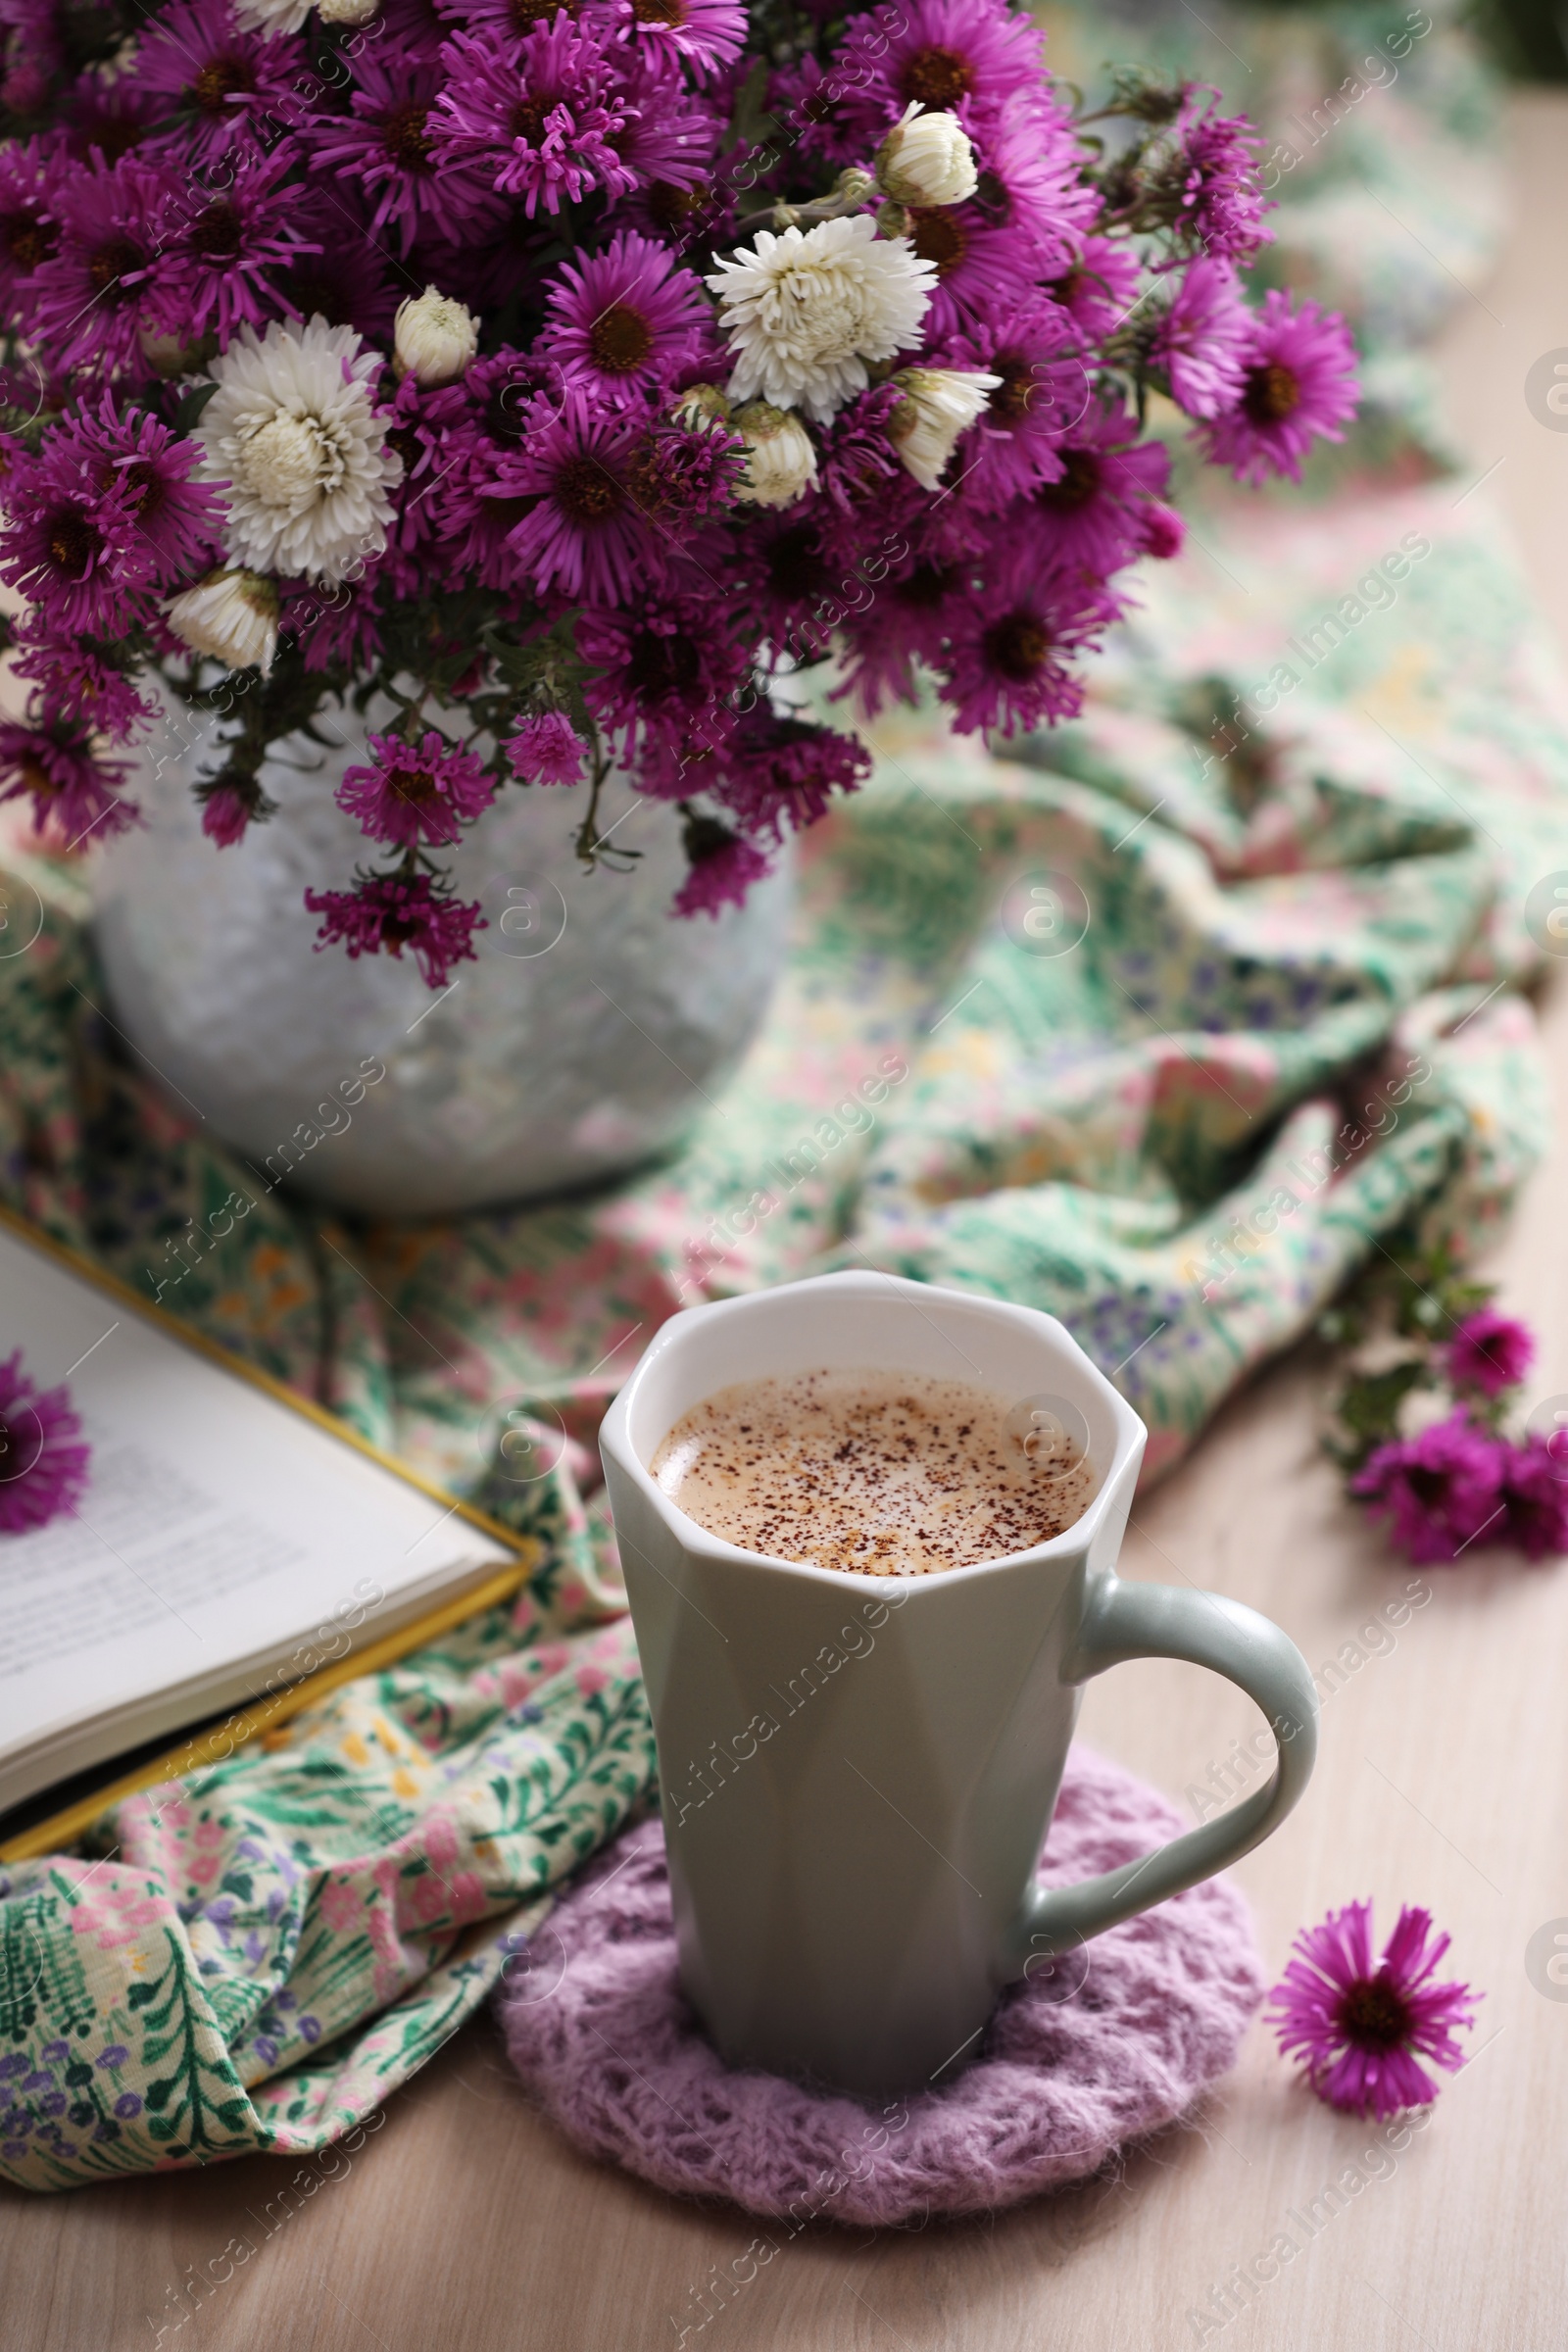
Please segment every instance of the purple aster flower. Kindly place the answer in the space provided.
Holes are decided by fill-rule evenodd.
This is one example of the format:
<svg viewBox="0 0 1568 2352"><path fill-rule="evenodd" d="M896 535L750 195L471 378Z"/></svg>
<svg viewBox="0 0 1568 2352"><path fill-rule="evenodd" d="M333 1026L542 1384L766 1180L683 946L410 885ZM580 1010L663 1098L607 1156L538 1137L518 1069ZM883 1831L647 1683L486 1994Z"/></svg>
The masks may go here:
<svg viewBox="0 0 1568 2352"><path fill-rule="evenodd" d="M579 615L575 640L579 652L598 673L583 688L590 708L602 724L624 732L628 756L641 747L644 788L674 796L685 752L695 737L728 732L727 705L750 670L749 655L730 633L723 609L690 597L644 597L621 609L590 607Z"/></svg>
<svg viewBox="0 0 1568 2352"><path fill-rule="evenodd" d="M906 211L906 234L916 256L933 264L936 270L924 329L931 338L949 337L1013 304L1036 268L1030 239L1015 228L996 225L979 199L963 204Z"/></svg>
<svg viewBox="0 0 1568 2352"><path fill-rule="evenodd" d="M692 811L685 818L683 842L690 868L672 902L670 913L689 918L703 911L716 918L726 904L743 905L752 887L771 870L768 859L754 846L715 818Z"/></svg>
<svg viewBox="0 0 1568 2352"><path fill-rule="evenodd" d="M51 434L51 445L74 446L104 490L122 489L154 581L163 586L188 577L193 568L207 563L221 541L223 511L220 493L191 479L201 452L189 438L181 438L146 410L130 410L121 416L113 393L105 392L96 410L85 407Z"/></svg>
<svg viewBox="0 0 1568 2352"><path fill-rule="evenodd" d="M966 103L969 122L983 127L1015 108L1019 93L1038 94L1039 113L1048 122L1052 114L1043 60L1044 35L1027 18L1015 14L1001 0L897 0L852 17L846 37L825 76L848 131L872 144L914 102L931 111L952 111Z"/></svg>
<svg viewBox="0 0 1568 2352"><path fill-rule="evenodd" d="M581 781L585 745L563 713L545 710L524 718L504 748L513 772L523 782L544 785L572 785Z"/></svg>
<svg viewBox="0 0 1568 2352"><path fill-rule="evenodd" d="M14 672L37 688L39 713L46 723L90 710L97 730L114 742L122 742L157 716L156 707L140 695L129 678L109 657L109 650L71 634L53 630L42 613L33 612L16 627Z"/></svg>
<svg viewBox="0 0 1568 2352"><path fill-rule="evenodd" d="M825 814L834 795L856 791L871 771L872 756L862 743L834 729L777 714L762 706L743 716L724 755L728 771L717 795L754 842L761 834L782 842L787 828L799 833Z"/></svg>
<svg viewBox="0 0 1568 2352"><path fill-rule="evenodd" d="M695 275L676 265L670 252L634 232L621 232L598 253L562 265L547 292L547 323L537 348L560 366L565 383L580 383L612 405L622 405L634 391L669 384L679 370L695 363L712 336L712 312Z"/></svg>
<svg viewBox="0 0 1568 2352"><path fill-rule="evenodd" d="M120 791L126 772L123 763L103 761L94 757L88 732L70 717L62 716L34 725L19 722L0 723L0 804L26 795L33 801L33 832L57 836L66 848L74 848L89 832L106 839L139 821L137 807Z"/></svg>
<svg viewBox="0 0 1568 2352"><path fill-rule="evenodd" d="M1172 398L1191 417L1207 418L1236 404L1242 392L1252 322L1234 270L1228 263L1203 257L1188 265L1167 307L1158 314L1149 353L1152 363L1166 372Z"/></svg>
<svg viewBox="0 0 1568 2352"><path fill-rule="evenodd" d="M1054 565L1078 565L1104 579L1142 551L1147 536L1146 506L1165 490L1169 469L1169 455L1160 443L1140 439L1136 419L1127 413L1096 406L1090 409L1056 452L1057 470L1035 491L1032 502L1042 542Z"/></svg>
<svg viewBox="0 0 1568 2352"><path fill-rule="evenodd" d="M453 239L470 233L487 209L486 183L445 136L443 65L438 61L394 53L380 55L367 47L356 58L351 113L311 122L306 132L315 172L360 183L370 206L368 227L371 234L386 228L398 237L400 253L407 255L418 231L428 228Z"/></svg>
<svg viewBox="0 0 1568 2352"><path fill-rule="evenodd" d="M1435 2098L1439 2085L1422 2060L1453 2074L1465 2061L1453 2029L1473 2026L1478 1996L1461 1981L1433 1982L1434 1971L1450 1945L1448 1934L1433 1936L1430 1912L1406 1905L1376 1965L1371 1952L1372 1903L1353 1902L1295 1938L1295 1957L1268 1997L1283 2055L1298 2057L1314 2092L1342 2112L1383 2119Z"/></svg>
<svg viewBox="0 0 1568 2352"><path fill-rule="evenodd" d="M1008 567L1014 575L999 595L968 599L941 663L946 695L954 710L956 732L991 730L1006 736L1075 716L1083 705L1083 684L1069 664L1080 653L1096 649L1106 627L1118 616L1120 606L1114 596L1081 571L1042 572L1029 558Z"/></svg>
<svg viewBox="0 0 1568 2352"><path fill-rule="evenodd" d="M1524 1324L1486 1305L1465 1318L1444 1350L1448 1377L1455 1387L1476 1389L1491 1398L1522 1382L1538 1352L1534 1336Z"/></svg>
<svg viewBox="0 0 1568 2352"><path fill-rule="evenodd" d="M1343 427L1358 407L1355 351L1348 328L1339 315L1322 312L1310 299L1294 308L1290 294L1273 289L1253 318L1251 335L1244 356L1244 385L1239 405L1209 421L1204 433L1205 453L1211 462L1228 466L1241 481L1257 484L1276 471L1298 481L1302 462L1315 437L1343 441Z"/></svg>
<svg viewBox="0 0 1568 2352"><path fill-rule="evenodd" d="M304 320L319 315L331 325L350 325L368 344L390 349L396 306L410 289L406 283L393 284L390 256L369 227L370 207L361 184L318 177L297 191L298 207L292 221L306 240L297 260L275 270L276 311L288 311Z"/></svg>
<svg viewBox="0 0 1568 2352"><path fill-rule="evenodd" d="M970 601L970 571L958 563L919 562L889 580L863 612L849 615L842 625L848 655L846 692L853 693L859 710L873 716L889 702L916 703L920 694L914 662L918 661L934 670Z"/></svg>
<svg viewBox="0 0 1568 2352"><path fill-rule="evenodd" d="M747 10L735 0L615 0L617 38L654 56L686 65L699 81L706 80L710 71L732 63L744 48L748 29Z"/></svg>
<svg viewBox="0 0 1568 2352"><path fill-rule="evenodd" d="M200 794L203 832L219 848L233 846L242 839L250 824L260 813L260 788L253 795L234 785L216 783L212 789Z"/></svg>
<svg viewBox="0 0 1568 2352"><path fill-rule="evenodd" d="M693 98L673 66L645 52L617 50L612 58L615 99L623 122L610 137L620 166L620 184L611 190L611 210L632 188L643 190L651 225L672 235L672 242L712 240L737 210L732 191L704 186L715 171L718 145L728 120ZM726 171L739 170L740 150L732 150L725 160Z"/></svg>
<svg viewBox="0 0 1568 2352"><path fill-rule="evenodd" d="M1511 1545L1532 1560L1568 1553L1568 1475L1548 1441L1532 1435L1524 1445L1504 1444L1500 1448L1503 1513L1492 1539Z"/></svg>
<svg viewBox="0 0 1568 2352"><path fill-rule="evenodd" d="M487 927L479 903L465 903L449 895L422 872L368 876L351 891L306 891L304 903L308 910L322 917L317 948L342 943L352 960L366 954L387 953L400 959L405 947L411 951L429 988L442 989L448 984L453 963L477 959L471 941L474 930Z"/></svg>
<svg viewBox="0 0 1568 2352"><path fill-rule="evenodd" d="M359 819L366 834L401 847L455 844L465 823L476 817L491 802L495 788L474 752L453 744L433 727L415 745L396 735L372 734L368 738L374 764L349 766L334 796L339 807Z"/></svg>
<svg viewBox="0 0 1568 2352"><path fill-rule="evenodd" d="M223 347L244 323L263 326L286 308L272 281L274 273L321 252L320 244L304 233L301 217L309 195L294 176L294 157L283 146L268 158L242 154L221 182L206 185L197 177L172 202L164 226L166 240L153 272L147 307L148 328L189 343L214 329Z"/></svg>
<svg viewBox="0 0 1568 2352"><path fill-rule="evenodd" d="M627 465L627 486L635 506L654 523L680 518L690 521L712 515L734 505L737 485L746 466L747 444L718 419L706 419L689 408L671 418L656 418L644 436L633 446Z"/></svg>
<svg viewBox="0 0 1568 2352"><path fill-rule="evenodd" d="M1078 352L1079 334L1069 313L1049 297L1036 293L1012 304L942 352L938 365L988 371L1002 378L966 450L965 495L984 512L998 513L1019 495L1061 474L1059 450L1088 413L1091 397L1090 380Z"/></svg>
<svg viewBox="0 0 1568 2352"><path fill-rule="evenodd" d="M46 1525L63 1512L74 1510L86 1488L91 1450L81 1439L81 1425L65 1386L42 1392L24 1373L20 1349L0 1364L0 1534L15 1535Z"/></svg>
<svg viewBox="0 0 1568 2352"><path fill-rule="evenodd" d="M630 603L658 568L657 546L631 494L627 471L635 444L635 425L612 413L593 410L581 390L566 393L560 414L530 429L525 444L498 459L494 495L526 504L507 534L508 549L540 592L554 588L570 597L603 604Z"/></svg>
<svg viewBox="0 0 1568 2352"><path fill-rule="evenodd" d="M1389 1518L1391 1541L1418 1565L1449 1562L1503 1516L1504 1449L1461 1408L1411 1438L1395 1440L1377 1448L1349 1482L1349 1492L1365 1500L1372 1516Z"/></svg>
<svg viewBox="0 0 1568 2352"><path fill-rule="evenodd" d="M973 208L995 227L1011 230L1021 255L1026 248L1031 258L1031 273L1053 277L1070 262L1099 214L1101 199L1082 175L1083 153L1066 104L1054 87L1040 80L1015 92L1000 110L990 110L965 97L955 111L970 138L980 178Z"/></svg>
<svg viewBox="0 0 1568 2352"><path fill-rule="evenodd" d="M227 0L179 0L153 20L136 52L133 88L165 103L165 114L177 116L156 141L185 164L198 165L227 153L237 141L258 137L262 117L271 113L290 122L302 112L296 91L307 64L304 46L295 34L242 27Z"/></svg>
<svg viewBox="0 0 1568 2352"><path fill-rule="evenodd" d="M129 74L113 74L106 69L90 69L81 74L62 106L72 155L84 160L94 153L111 165L144 142L168 111L166 101L145 91Z"/></svg>
<svg viewBox="0 0 1568 2352"><path fill-rule="evenodd" d="M1138 256L1127 243L1090 235L1066 270L1048 284L1046 291L1068 312L1086 342L1101 343L1129 317L1137 302L1142 272Z"/></svg>
<svg viewBox="0 0 1568 2352"><path fill-rule="evenodd" d="M60 169L58 162L47 155L36 138L24 142L11 141L0 147L0 298L9 314L17 300L19 287L58 250L59 232L51 212L52 187Z"/></svg>
<svg viewBox="0 0 1568 2352"><path fill-rule="evenodd" d="M1152 192L1166 223L1191 237L1205 254L1246 263L1273 234L1261 219L1268 206L1261 185L1259 159L1265 141L1247 117L1226 118L1215 112L1216 91L1195 84L1172 133L1169 151L1158 170Z"/></svg>
<svg viewBox="0 0 1568 2352"><path fill-rule="evenodd" d="M179 183L169 170L130 154L110 167L94 159L72 170L52 200L61 239L58 251L38 267L26 284L25 330L48 351L56 368L109 374L122 369L134 375L144 372L139 332L149 275L157 254L160 221Z"/></svg>
<svg viewBox="0 0 1568 2352"><path fill-rule="evenodd" d="M152 543L137 528L131 486L116 477L106 485L76 434L59 428L45 438L37 459L14 463L7 483L7 521L0 533L0 577L37 604L52 631L114 639L129 626L157 574Z"/></svg>
<svg viewBox="0 0 1568 2352"><path fill-rule="evenodd" d="M460 32L441 52L447 79L429 121L431 146L446 168L475 174L498 191L520 197L530 218L539 207L552 214L597 188L614 197L636 183L618 152L618 138L628 120L626 103L612 81L604 52L563 12L549 24L536 25L519 43Z"/></svg>

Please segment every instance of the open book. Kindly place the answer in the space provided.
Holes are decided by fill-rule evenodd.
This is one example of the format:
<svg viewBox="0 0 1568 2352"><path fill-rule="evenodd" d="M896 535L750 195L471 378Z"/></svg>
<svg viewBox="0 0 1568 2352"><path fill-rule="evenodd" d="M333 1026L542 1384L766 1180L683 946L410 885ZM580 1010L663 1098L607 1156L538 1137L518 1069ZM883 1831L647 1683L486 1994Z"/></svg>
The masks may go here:
<svg viewBox="0 0 1568 2352"><path fill-rule="evenodd" d="M0 1535L0 1817L55 1786L239 1705L260 1725L290 1711L288 1687L343 1677L342 1661L383 1659L434 1628L461 1615L464 1594L480 1606L522 1579L534 1547L405 1471L260 1374L252 1373L0 1210L0 1360L22 1348L25 1373L40 1391L66 1382L91 1454L80 1501L40 1528Z"/></svg>

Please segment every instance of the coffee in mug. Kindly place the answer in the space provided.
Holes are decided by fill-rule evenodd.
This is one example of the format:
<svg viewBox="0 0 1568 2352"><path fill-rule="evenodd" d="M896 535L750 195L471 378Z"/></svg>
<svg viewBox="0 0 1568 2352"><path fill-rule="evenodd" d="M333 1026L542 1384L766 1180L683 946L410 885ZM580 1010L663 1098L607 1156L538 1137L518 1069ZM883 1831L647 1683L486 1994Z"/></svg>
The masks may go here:
<svg viewBox="0 0 1568 2352"><path fill-rule="evenodd" d="M734 1384L690 1408L664 1437L649 1466L662 1491L701 1527L747 1551L868 1577L920 1575L1008 1557L1054 1539L1079 1519L1096 1490L1089 1455L1060 1416L1037 1411L1020 1422L1013 1397L972 1382L878 1368L826 1367Z"/></svg>

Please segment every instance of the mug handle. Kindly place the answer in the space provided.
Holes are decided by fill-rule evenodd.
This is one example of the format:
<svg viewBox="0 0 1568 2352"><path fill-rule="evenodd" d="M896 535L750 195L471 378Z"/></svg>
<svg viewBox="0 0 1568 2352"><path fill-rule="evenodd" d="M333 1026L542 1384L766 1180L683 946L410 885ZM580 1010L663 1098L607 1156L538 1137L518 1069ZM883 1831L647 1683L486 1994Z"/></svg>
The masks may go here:
<svg viewBox="0 0 1568 2352"><path fill-rule="evenodd" d="M1075 1644L1062 1665L1063 1681L1079 1684L1120 1662L1141 1657L1172 1658L1208 1667L1232 1680L1261 1708L1277 1738L1278 1762L1270 1783L1219 1817L1172 1839L1148 1856L1070 1886L1033 1890L1025 1904L1016 1976L1025 1976L1032 1962L1057 1954L1220 1871L1252 1849L1285 1819L1304 1790L1316 1754L1318 1703L1309 1669L1295 1643L1270 1620L1243 1604L1203 1591L1122 1582L1111 1574L1094 1589Z"/></svg>

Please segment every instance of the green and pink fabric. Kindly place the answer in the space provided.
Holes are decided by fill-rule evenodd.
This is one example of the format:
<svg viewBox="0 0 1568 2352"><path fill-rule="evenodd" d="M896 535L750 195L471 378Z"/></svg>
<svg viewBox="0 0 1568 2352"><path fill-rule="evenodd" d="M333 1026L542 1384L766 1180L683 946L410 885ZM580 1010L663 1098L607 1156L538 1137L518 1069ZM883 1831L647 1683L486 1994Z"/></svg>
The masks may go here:
<svg viewBox="0 0 1568 2352"><path fill-rule="evenodd" d="M270 1194L164 1290L164 1305L542 1543L541 1566L523 1594L388 1672L361 1679L261 1750L122 1804L78 1850L0 1873L0 2170L38 2190L258 2150L318 2149L368 2115L487 1995L556 1887L649 1797L654 1748L590 1444L616 1384L663 1318L694 1300L849 1263L1004 1294L1059 1315L1151 1425L1151 1475L1168 1468L1245 1373L1298 1336L1354 1266L1401 1228L1484 1244L1543 1147L1547 1109L1530 1004L1519 988L1541 960L1524 903L1568 861L1568 701L1506 547L1427 425L1407 343L1421 307L1358 180L1378 116L1377 184L1442 254L1462 231L1449 166L1472 174L1487 92L1466 53L1440 27L1285 188L1292 269L1352 252L1378 402L1322 496L1205 509L1189 558L1149 576L1145 608L1102 665L1084 721L997 760L916 713L884 726L873 785L806 845L793 954L764 1034L678 1158L589 1200L368 1231ZM151 1295L176 1237L208 1232L245 1172L133 1069L102 1006L78 873L8 851L20 887L45 902L37 943L0 960L0 1192L10 1204ZM1337 71L1335 48L1401 22L1405 11L1321 21L1247 18L1257 55ZM559 1467L519 1485L482 1447L506 1407L570 1434ZM1139 45L1099 21L1094 57Z"/></svg>

